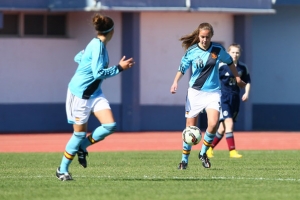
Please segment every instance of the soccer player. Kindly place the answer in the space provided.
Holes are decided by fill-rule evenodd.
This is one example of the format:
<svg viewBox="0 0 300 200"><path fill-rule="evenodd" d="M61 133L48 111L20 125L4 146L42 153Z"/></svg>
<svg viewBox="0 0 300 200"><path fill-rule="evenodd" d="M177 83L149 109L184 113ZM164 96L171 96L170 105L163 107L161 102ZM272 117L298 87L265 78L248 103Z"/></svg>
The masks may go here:
<svg viewBox="0 0 300 200"><path fill-rule="evenodd" d="M190 66L192 69L192 74L189 81L189 86L186 99L185 108L186 126L197 126L197 120L199 113L205 109L208 120L208 124L201 149L198 156L204 168L210 168L211 164L206 154L207 149L210 147L213 140L219 124L220 99L221 93L220 89L219 70L219 63L223 62L227 64L232 72L237 83L240 87L244 87L245 83L240 78L231 58L222 45L211 41L214 33L213 27L208 23L201 23L193 32L180 38L182 45L186 51L184 56L182 57L180 66L172 84L170 91L174 95L178 87L178 82L188 69ZM189 145L183 142L183 149L181 162L179 164L178 169L186 169L188 165L188 160L192 146Z"/></svg>
<svg viewBox="0 0 300 200"><path fill-rule="evenodd" d="M97 36L88 43L85 49L77 54L74 59L78 64L77 70L69 83L68 88L66 102L66 110L68 123L73 124L74 133L66 145L60 166L56 169L56 175L59 180L66 181L72 180L72 176L69 172L69 166L77 153L79 162L84 168L87 166L86 157L88 153L87 151L87 147L100 141L115 131L116 125L109 103L102 92L101 85L104 79L112 77L127 69L131 68L134 64L133 58L126 59L124 55L117 65L109 67L109 58L106 46L113 36L114 32L114 21L109 17L98 14L95 14L92 20L94 27L97 32ZM94 114L101 124L101 126L97 127L87 138L87 122L92 112Z"/></svg>
<svg viewBox="0 0 300 200"><path fill-rule="evenodd" d="M216 147L223 137L225 133L229 151L230 158L240 158L243 156L237 152L235 148L235 143L233 131L234 129L234 121L235 123L239 112L240 102L240 89L237 85L234 76L231 72L228 65L224 63L221 63L219 69L222 96L221 97L221 103L222 111L220 117L220 123L219 128L214 139L210 148L208 149L207 154L208 157L213 157L213 148ZM251 80L249 72L247 66L243 63L239 61L241 53L241 46L238 44L231 44L228 49L228 53L232 58L235 66L242 80L246 83L244 95L243 93L242 97L242 101L247 101L249 97Z"/></svg>

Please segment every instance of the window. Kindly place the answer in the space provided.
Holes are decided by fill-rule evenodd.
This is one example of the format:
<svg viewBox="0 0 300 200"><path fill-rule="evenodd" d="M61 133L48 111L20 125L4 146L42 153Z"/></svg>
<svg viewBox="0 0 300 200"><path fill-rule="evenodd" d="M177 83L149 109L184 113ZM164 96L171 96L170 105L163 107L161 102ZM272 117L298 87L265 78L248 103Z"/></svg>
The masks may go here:
<svg viewBox="0 0 300 200"><path fill-rule="evenodd" d="M46 34L49 36L62 36L66 35L66 16L64 15L48 15L47 18L47 29Z"/></svg>
<svg viewBox="0 0 300 200"><path fill-rule="evenodd" d="M7 14L3 15L3 26L4 27L0 28L0 35L18 35L19 31L18 29L19 25L19 15L17 14Z"/></svg>
<svg viewBox="0 0 300 200"><path fill-rule="evenodd" d="M66 14L61 14L35 13L33 14L29 13L13 14L9 14L3 13L3 29L0 28L0 36L9 36L32 37L66 37L67 18Z"/></svg>
<svg viewBox="0 0 300 200"><path fill-rule="evenodd" d="M25 15L24 18L24 35L44 35L44 15Z"/></svg>

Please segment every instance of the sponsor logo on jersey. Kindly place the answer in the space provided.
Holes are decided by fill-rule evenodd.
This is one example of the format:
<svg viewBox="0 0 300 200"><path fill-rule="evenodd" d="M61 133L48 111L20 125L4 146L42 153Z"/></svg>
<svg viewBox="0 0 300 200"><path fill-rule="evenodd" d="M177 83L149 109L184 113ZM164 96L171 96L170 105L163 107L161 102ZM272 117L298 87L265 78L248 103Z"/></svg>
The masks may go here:
<svg viewBox="0 0 300 200"><path fill-rule="evenodd" d="M203 68L204 67L203 60L201 58L198 58L197 62L196 60L196 67L199 68Z"/></svg>
<svg viewBox="0 0 300 200"><path fill-rule="evenodd" d="M226 71L225 76L229 76L231 75L227 72Z"/></svg>
<svg viewBox="0 0 300 200"><path fill-rule="evenodd" d="M215 52L211 52L211 56L213 59L217 59L217 54Z"/></svg>

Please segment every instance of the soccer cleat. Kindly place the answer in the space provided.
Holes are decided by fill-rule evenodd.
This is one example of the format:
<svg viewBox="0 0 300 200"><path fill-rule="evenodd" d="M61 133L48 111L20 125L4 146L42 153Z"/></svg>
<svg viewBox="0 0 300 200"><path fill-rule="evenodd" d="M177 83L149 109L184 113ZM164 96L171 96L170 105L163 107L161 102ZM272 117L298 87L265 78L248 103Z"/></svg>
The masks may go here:
<svg viewBox="0 0 300 200"><path fill-rule="evenodd" d="M201 161L204 168L210 168L211 166L211 164L205 152L201 157L200 152L198 155L199 160Z"/></svg>
<svg viewBox="0 0 300 200"><path fill-rule="evenodd" d="M180 164L179 162L178 169L183 170L185 170L187 167L188 165L189 164L184 161L183 160Z"/></svg>
<svg viewBox="0 0 300 200"><path fill-rule="evenodd" d="M88 156L88 152L86 152L79 147L78 151L77 152L78 157L78 161L81 166L85 168L87 167L87 163L86 156Z"/></svg>
<svg viewBox="0 0 300 200"><path fill-rule="evenodd" d="M59 180L64 181L68 181L73 180L73 179L70 173L60 173L60 167L58 167L56 171L56 176Z"/></svg>
<svg viewBox="0 0 300 200"><path fill-rule="evenodd" d="M230 154L230 158L240 158L243 156L240 154L235 150L232 150L228 153Z"/></svg>
<svg viewBox="0 0 300 200"><path fill-rule="evenodd" d="M210 146L206 153L208 158L210 158L214 157L213 152L212 146L211 148Z"/></svg>

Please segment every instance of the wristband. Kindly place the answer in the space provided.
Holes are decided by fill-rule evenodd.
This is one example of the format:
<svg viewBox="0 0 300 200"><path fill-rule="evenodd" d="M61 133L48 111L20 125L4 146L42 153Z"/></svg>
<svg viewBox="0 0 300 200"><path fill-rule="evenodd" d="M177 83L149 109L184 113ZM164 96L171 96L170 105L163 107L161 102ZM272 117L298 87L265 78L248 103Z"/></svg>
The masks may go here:
<svg viewBox="0 0 300 200"><path fill-rule="evenodd" d="M119 72L122 72L124 70L120 65L119 63L117 66L117 67L119 70Z"/></svg>

